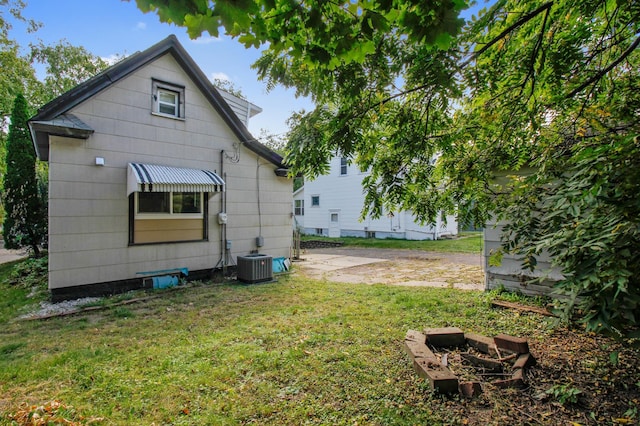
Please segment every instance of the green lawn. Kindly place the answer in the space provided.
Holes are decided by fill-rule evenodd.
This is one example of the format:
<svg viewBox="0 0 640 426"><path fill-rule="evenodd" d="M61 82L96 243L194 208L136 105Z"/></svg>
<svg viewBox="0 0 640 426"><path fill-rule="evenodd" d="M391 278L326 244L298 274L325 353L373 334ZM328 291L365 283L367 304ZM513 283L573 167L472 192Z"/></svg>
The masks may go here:
<svg viewBox="0 0 640 426"><path fill-rule="evenodd" d="M100 424L320 424L438 424L456 422L455 415L431 408L431 404L444 404L442 397L432 395L424 381L415 375L401 345L407 329L453 325L482 333L504 332L517 334L539 331L542 325L537 317L515 319L513 312L489 309L485 294L441 289L351 285L314 281L291 275L273 283L257 285L201 285L162 292L160 297L134 304L110 308L94 313L47 320L4 322L0 334L0 424L9 424L8 416L19 411L22 403L39 405L55 399L85 418L105 418ZM5 283L0 297L5 299Z"/></svg>
<svg viewBox="0 0 640 426"><path fill-rule="evenodd" d="M351 237L332 238L313 236L303 236L302 241L316 240L332 242L341 242L345 246L393 249L406 249L430 251L472 253L480 253L482 249L482 232L462 232L459 237L451 239L431 240L418 241L412 240L390 239L361 238Z"/></svg>
<svg viewBox="0 0 640 426"><path fill-rule="evenodd" d="M123 298L148 298L128 305L115 305L123 296L103 300L103 310L46 320L17 320L18 314L37 300L27 299L27 292L12 293L6 280L0 281L0 298L3 316L0 326L0 425L19 424L11 420L39 410L30 408L59 402L56 415L83 424L116 425L418 425L487 424L558 424L548 413L561 411L553 401L537 402L532 398L554 385L566 383L562 364L570 351L575 354L570 371L575 380L581 365L588 373L583 376L604 383L616 373L607 364L614 343L585 336L584 343L603 345L584 358L581 345L550 344L551 339L564 339L564 333L554 333L543 316L489 307L490 294L437 288L342 284L308 279L295 272L270 283L253 285L197 283L150 294L136 293ZM406 330L456 325L466 331L492 336L501 333L523 336L536 348L558 348L541 361L533 389L527 392L493 391L471 401L432 393L427 383L416 375L402 345ZM619 417L638 394L640 377L631 366L624 368L634 375L622 382L627 390L624 398L616 396L624 408L615 413ZM563 417L582 421L595 407L561 408ZM636 365L632 354L619 349L621 363ZM568 382L587 393L595 385ZM607 414L596 413L594 419L612 418ZM1 268L8 275L14 265ZM599 387L598 392L615 392ZM542 421L526 423L532 417Z"/></svg>

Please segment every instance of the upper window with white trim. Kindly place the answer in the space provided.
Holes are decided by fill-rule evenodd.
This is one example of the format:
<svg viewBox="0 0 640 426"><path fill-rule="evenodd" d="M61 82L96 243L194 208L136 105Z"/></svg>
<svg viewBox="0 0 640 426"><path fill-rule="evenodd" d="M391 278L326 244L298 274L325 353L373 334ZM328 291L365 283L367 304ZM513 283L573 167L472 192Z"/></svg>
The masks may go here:
<svg viewBox="0 0 640 426"><path fill-rule="evenodd" d="M340 175L347 175L348 167L348 159L345 157L341 157L340 160Z"/></svg>
<svg viewBox="0 0 640 426"><path fill-rule="evenodd" d="M184 86L177 85L160 81L154 79L152 87L153 99L152 113L164 116L176 118L184 118L184 96L185 90Z"/></svg>

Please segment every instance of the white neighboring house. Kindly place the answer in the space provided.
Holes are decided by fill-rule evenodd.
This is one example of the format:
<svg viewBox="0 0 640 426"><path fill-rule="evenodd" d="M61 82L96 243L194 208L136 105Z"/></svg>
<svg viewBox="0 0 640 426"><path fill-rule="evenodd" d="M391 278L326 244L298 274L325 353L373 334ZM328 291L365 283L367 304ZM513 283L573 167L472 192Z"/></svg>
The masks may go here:
<svg viewBox="0 0 640 426"><path fill-rule="evenodd" d="M311 181L306 181L304 186L293 193L294 226L305 234L332 237L349 237L392 238L412 240L431 240L458 234L458 226L456 216L450 215L445 218L438 217L436 225L422 225L416 221L412 211L393 212L377 219L368 217L363 221L359 221L365 198L361 182L368 172L360 172L356 166L349 164L345 157L334 157L330 164L330 172Z"/></svg>

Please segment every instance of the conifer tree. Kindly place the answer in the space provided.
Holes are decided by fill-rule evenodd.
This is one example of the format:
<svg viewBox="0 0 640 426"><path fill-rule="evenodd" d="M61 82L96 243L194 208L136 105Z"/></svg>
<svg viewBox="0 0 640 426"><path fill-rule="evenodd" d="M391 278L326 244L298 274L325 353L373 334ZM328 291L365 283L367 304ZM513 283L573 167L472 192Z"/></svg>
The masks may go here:
<svg viewBox="0 0 640 426"><path fill-rule="evenodd" d="M4 177L4 187L3 202L5 210L5 216L3 226L3 234L5 247L11 249L28 247L37 258L40 254L40 245L46 235L47 224L46 211L43 201L39 198L35 166L36 161L34 148L32 144L27 125L28 116L28 108L27 103L23 95L19 94L15 98L7 142L7 150L6 159L7 171Z"/></svg>

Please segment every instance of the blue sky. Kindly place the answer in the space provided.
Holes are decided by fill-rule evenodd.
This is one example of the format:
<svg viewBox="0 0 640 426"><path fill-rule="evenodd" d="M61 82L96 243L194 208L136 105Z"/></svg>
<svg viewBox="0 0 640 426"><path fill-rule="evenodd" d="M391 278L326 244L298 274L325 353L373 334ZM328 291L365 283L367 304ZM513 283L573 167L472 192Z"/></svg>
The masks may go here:
<svg viewBox="0 0 640 426"><path fill-rule="evenodd" d="M225 36L215 39L207 35L196 41L189 39L185 29L160 22L156 14L144 14L136 8L135 1L103 0L27 0L27 6L22 14L27 18L36 20L44 25L36 32L28 35L24 24L12 22L14 27L9 36L25 47L40 40L47 44L53 44L65 38L71 45L82 46L95 55L105 58L124 54L128 55L147 48L171 34L175 34L186 49L207 76L230 80L253 103L261 107L264 111L251 119L249 129L254 136L260 136L260 130L264 129L273 134L281 134L287 131L286 121L293 111L313 108L311 101L303 98L296 98L293 91L279 87L267 93L265 83L258 81L255 72L249 67L259 56L258 49L247 49L235 40Z"/></svg>
<svg viewBox="0 0 640 426"><path fill-rule="evenodd" d="M184 28L162 23L154 13L144 14L135 6L135 1L107 0L26 0L27 6L23 12L25 18L36 20L44 25L36 32L29 34L21 23L13 23L14 27L9 35L24 47L41 40L46 44L53 44L63 39L76 46L82 46L95 55L108 59L116 55L128 55L147 48L171 34L175 34L186 49L207 76L230 80L252 102L264 111L251 119L249 129L255 137L259 137L262 128L272 134L284 134L287 130L286 121L292 112L302 109L312 110L314 104L308 99L295 97L294 91L278 87L267 93L265 83L258 81L255 72L250 67L261 54L258 49L246 49L237 41L225 36L216 39L207 35L195 41L189 38ZM462 15L467 15L485 5L486 1L479 0L478 5Z"/></svg>

